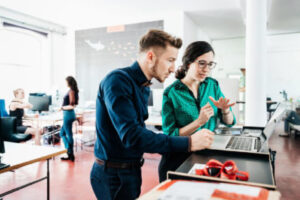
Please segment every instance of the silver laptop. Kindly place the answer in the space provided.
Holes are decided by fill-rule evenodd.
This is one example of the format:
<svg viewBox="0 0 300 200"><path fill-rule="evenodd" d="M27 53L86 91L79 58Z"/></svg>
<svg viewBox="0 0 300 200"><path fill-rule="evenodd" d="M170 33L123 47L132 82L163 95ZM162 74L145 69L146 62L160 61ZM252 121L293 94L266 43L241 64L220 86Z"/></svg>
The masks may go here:
<svg viewBox="0 0 300 200"><path fill-rule="evenodd" d="M261 135L257 137L249 136L251 135L255 135L257 131L256 129L252 129L254 133L251 133L251 129L247 129L247 133L243 132L241 136L232 136L224 135L226 136L219 135L215 135L214 137L214 141L210 149L224 150L235 151L256 152L260 152L265 142L269 141L268 140L271 136L274 131L276 125L276 121L278 121L277 116L278 118L282 116L285 111L285 106L278 106L273 116L266 125Z"/></svg>

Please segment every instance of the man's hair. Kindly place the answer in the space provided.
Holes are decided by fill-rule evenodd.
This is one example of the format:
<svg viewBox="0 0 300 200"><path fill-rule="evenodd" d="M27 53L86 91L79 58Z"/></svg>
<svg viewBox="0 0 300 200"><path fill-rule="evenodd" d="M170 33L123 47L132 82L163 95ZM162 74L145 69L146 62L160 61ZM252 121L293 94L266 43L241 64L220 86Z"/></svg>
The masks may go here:
<svg viewBox="0 0 300 200"><path fill-rule="evenodd" d="M182 40L179 38L172 36L169 34L161 30L151 29L140 39L139 44L139 52L143 52L151 48L152 47L159 47L165 49L166 49L167 45L170 45L178 49L182 46Z"/></svg>

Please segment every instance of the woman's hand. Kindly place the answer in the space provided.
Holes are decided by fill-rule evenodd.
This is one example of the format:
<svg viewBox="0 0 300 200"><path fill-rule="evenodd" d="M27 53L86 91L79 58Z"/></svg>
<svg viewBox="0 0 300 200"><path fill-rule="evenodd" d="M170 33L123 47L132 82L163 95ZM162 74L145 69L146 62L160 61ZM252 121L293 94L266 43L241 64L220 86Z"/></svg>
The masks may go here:
<svg viewBox="0 0 300 200"><path fill-rule="evenodd" d="M213 109L209 103L206 104L206 105L201 108L200 113L198 119L200 127L201 126L205 124L214 114L214 110Z"/></svg>
<svg viewBox="0 0 300 200"><path fill-rule="evenodd" d="M213 102L216 107L222 110L222 112L228 112L229 108L235 105L235 102L230 104L229 105L230 100L226 98L220 97L219 100L216 101L213 97L209 96L211 97L209 97L212 102Z"/></svg>

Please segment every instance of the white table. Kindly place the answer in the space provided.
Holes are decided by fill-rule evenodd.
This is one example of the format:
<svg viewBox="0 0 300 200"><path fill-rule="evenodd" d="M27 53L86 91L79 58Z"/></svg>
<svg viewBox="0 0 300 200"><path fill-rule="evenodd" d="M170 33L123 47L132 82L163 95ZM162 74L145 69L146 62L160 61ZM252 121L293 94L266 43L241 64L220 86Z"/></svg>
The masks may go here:
<svg viewBox="0 0 300 200"><path fill-rule="evenodd" d="M38 162L47 160L47 174L46 176L26 184L0 194L0 198L7 195L26 187L44 180L47 179L47 200L51 199L50 198L50 178L49 163L49 159L61 154L65 153L67 151L66 149L34 145L19 143L4 142L5 146L5 154L0 154L2 158L2 163L9 164L10 166L6 168L0 170L0 174L10 171L15 170L24 166L32 164Z"/></svg>

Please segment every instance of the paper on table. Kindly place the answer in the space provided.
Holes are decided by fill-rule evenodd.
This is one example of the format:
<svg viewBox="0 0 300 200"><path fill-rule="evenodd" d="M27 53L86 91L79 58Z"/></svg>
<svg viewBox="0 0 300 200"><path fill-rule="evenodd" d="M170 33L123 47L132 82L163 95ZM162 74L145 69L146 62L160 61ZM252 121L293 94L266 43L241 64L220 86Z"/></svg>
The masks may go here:
<svg viewBox="0 0 300 200"><path fill-rule="evenodd" d="M205 200L209 200L212 194L216 188L218 184L208 183L204 183L185 181L181 181L175 183L168 188L158 199L159 200Z"/></svg>
<svg viewBox="0 0 300 200"><path fill-rule="evenodd" d="M189 174L195 175L196 174L195 170L198 169L204 169L205 165L206 164L195 163L188 173Z"/></svg>
<svg viewBox="0 0 300 200"><path fill-rule="evenodd" d="M239 194L248 195L254 197L258 197L261 190L261 188L248 186L239 185L227 184L221 184L223 183L219 184L218 185L216 189L218 189L222 191L227 192Z"/></svg>

